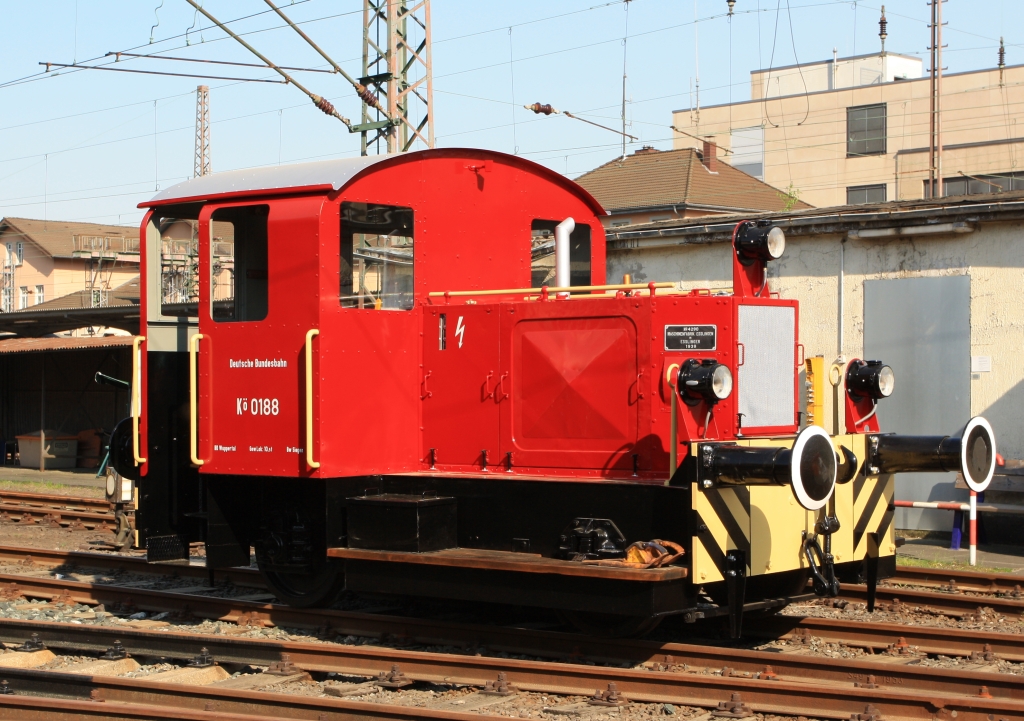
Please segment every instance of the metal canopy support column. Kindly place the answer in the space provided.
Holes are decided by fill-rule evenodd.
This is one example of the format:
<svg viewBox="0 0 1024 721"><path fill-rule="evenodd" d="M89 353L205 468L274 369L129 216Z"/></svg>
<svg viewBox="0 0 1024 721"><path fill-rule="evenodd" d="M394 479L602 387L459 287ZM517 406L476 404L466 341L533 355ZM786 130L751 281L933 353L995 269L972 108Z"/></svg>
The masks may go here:
<svg viewBox="0 0 1024 721"><path fill-rule="evenodd" d="M358 80L368 87L392 120L388 121L386 116L364 103L360 125L356 126L361 134L361 154L367 155L371 145L378 154L383 140L387 153L405 152L418 142L428 148L434 147L430 10L430 0L364 0L363 25L363 76Z"/></svg>

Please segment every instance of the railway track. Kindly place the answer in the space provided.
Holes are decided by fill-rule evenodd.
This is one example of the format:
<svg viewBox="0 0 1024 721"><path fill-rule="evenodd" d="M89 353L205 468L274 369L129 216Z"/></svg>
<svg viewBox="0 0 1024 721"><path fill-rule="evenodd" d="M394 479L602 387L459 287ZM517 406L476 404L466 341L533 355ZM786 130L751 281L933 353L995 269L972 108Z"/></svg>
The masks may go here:
<svg viewBox="0 0 1024 721"><path fill-rule="evenodd" d="M473 626L439 623L431 620L334 610L308 610L209 595L224 590L211 582L210 573L204 566L149 564L140 556L8 547L0 547L0 562L9 572L0 574L0 597L63 598L90 605L108 604L152 612L188 613L196 617L260 625L277 625L311 629L333 629L337 633L375 637L388 635L428 644L484 645L512 652L549 653L562 657L577 655L599 658L603 649L608 658L650 660L642 654L653 653L653 647L640 648L625 642L559 633L568 640L550 645L524 643L525 631L497 626ZM844 643L848 639L853 646L881 653L901 638L928 653L955 656L983 653L987 644L998 657L1024 663L1024 635L970 631L920 625L909 626L854 620L779 616L756 620L747 626L751 633L785 634L799 640L806 629L829 642ZM53 576L58 570L70 575L91 569L180 577L198 582L175 589L157 590L113 584L87 583ZM941 592L911 597L901 588L887 601L880 592L880 602L898 610L913 611L912 598L922 602L918 607L932 613L962 618L964 604L974 613L980 604L975 597L960 598ZM265 588L257 570L245 568L215 570L212 581L257 589ZM861 586L843 586L843 596L862 598L867 591ZM1010 601L1010 616L1020 616L1018 602ZM936 610L943 601L954 601L955 609Z"/></svg>
<svg viewBox="0 0 1024 721"><path fill-rule="evenodd" d="M522 691L565 696L588 696L611 685L632 701L713 708L739 700L755 712L847 719L873 705L885 719L934 719L938 713L960 721L987 721L990 714L995 718L1024 719L1024 692L1017 676L963 671L952 686L949 671L873 662L843 662L845 677L822 684L823 679L806 674L779 674L773 667L780 654L745 651L760 668L754 672L699 668L673 657L668 663L628 668L423 651L374 646L272 641L217 635L0 619L0 634L5 642L38 639L51 649L100 653L119 643L133 655L189 660L204 650L218 662L266 667L284 663L303 671L436 684L482 686L504 674L509 684ZM29 669L3 669L3 676L15 691L42 680ZM836 667L834 660L803 658L804 668ZM726 659L739 655L735 649L721 650ZM78 682L96 688L96 678ZM917 687L908 687L907 680L912 678Z"/></svg>
<svg viewBox="0 0 1024 721"><path fill-rule="evenodd" d="M103 499L23 492L0 491L0 523L38 524L53 527L66 527L75 530L117 530L117 522L112 504Z"/></svg>
<svg viewBox="0 0 1024 721"><path fill-rule="evenodd" d="M931 588L950 593L969 593L999 595L1024 600L1024 574L987 573L978 571L933 569L905 566L897 566L897 575L885 581L887 585L904 585Z"/></svg>
<svg viewBox="0 0 1024 721"><path fill-rule="evenodd" d="M63 551L22 547L0 546L0 566L17 566L19 573L46 572L74 572L81 569L107 570L117 573L126 572L159 576L174 576L182 578L228 581L237 585L259 588L266 588L257 568L238 568L218 569L212 572L204 566L191 563L173 564L152 564L147 562L144 556L80 551Z"/></svg>
<svg viewBox="0 0 1024 721"><path fill-rule="evenodd" d="M249 626L280 626L314 629L327 638L348 635L381 639L386 646L287 643L171 631L149 632L126 625L96 626L0 618L0 640L21 643L36 633L49 647L71 653L101 652L119 640L136 655L188 659L204 646L222 663L268 666L288 654L290 662L304 671L339 673L367 677L389 672L395 663L411 681L479 686L502 672L522 690L548 694L589 695L613 682L631 700L713 708L740 703L757 712L845 719L873 715L870 705L886 719L946 718L961 721L1024 718L1024 687L1019 676L990 672L999 659L1024 663L1024 635L857 621L779 616L748 622L751 634L788 640L793 651L783 653L690 644L588 638L572 634L498 626L470 625L339 611L306 611L236 599L196 595L216 590L207 583L166 592L49 578L55 568L177 573L183 578L209 580L203 566L149 566L141 557L0 547L0 563L18 566L19 574L0 574L0 597L42 599L52 604L87 603L124 611L166 611ZM135 718L227 718L236 711L256 717L300 718L432 718L429 709L389 707L385 714L379 704L301 699L277 693L272 701L211 688L162 690L146 680L65 678L51 671L4 669L2 675L17 692L64 696L69 706L49 709L81 719L81 706L91 694L130 706ZM812 639L867 650L872 656L837 661L800 652ZM16 703L0 696L0 718L33 718L46 704L20 695ZM955 671L921 667L917 662L928 656L963 656L974 659ZM467 648L467 655L409 650L414 645L446 645ZM232 583L258 585L258 574L251 569L231 569ZM522 654L557 661L488 658L487 654ZM580 661L621 666L583 666Z"/></svg>
<svg viewBox="0 0 1024 721"><path fill-rule="evenodd" d="M979 609L988 608L998 613L1019 617L1024 613L1024 597L1019 598L992 594L973 595L935 591L929 591L903 587L879 586L876 593L876 601L894 610L918 608L927 612L933 612L956 617L962 617L978 613ZM863 585L841 584L839 598L848 601L867 602L867 588Z"/></svg>

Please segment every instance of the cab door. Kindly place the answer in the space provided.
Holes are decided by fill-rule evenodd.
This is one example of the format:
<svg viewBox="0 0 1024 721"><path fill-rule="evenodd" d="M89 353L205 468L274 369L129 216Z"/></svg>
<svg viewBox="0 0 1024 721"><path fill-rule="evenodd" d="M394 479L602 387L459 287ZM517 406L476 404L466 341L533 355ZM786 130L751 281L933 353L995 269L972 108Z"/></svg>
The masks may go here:
<svg viewBox="0 0 1024 721"><path fill-rule="evenodd" d="M497 466L505 467L505 462L499 457L498 406L507 382L499 373L499 333L498 304L484 305L459 305L432 307L424 311L422 398L424 460L430 466L445 470L476 471L497 470Z"/></svg>
<svg viewBox="0 0 1024 721"><path fill-rule="evenodd" d="M200 215L199 334L190 342L191 364L198 378L198 389L193 390L193 413L199 428L193 431L193 460L203 472L231 474L286 476L307 475L314 472L306 459L306 355L317 351L316 333L319 313L318 226L321 198L295 198L256 203L238 203L207 206Z"/></svg>

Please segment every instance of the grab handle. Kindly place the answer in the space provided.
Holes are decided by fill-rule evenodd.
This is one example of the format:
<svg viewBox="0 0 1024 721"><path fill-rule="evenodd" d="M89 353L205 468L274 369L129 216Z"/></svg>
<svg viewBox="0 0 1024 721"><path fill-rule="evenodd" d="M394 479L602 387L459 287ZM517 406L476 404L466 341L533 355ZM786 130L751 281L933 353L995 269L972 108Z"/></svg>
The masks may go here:
<svg viewBox="0 0 1024 721"><path fill-rule="evenodd" d="M133 455L136 466L140 466L147 462L147 458L141 457L140 452L140 436L139 431L141 412L141 364L140 347L142 342L147 339L143 336L134 336L132 344L132 381L131 385L132 401Z"/></svg>
<svg viewBox="0 0 1024 721"><path fill-rule="evenodd" d="M306 443L306 463L312 469L319 468L321 464L313 459L313 369L312 338L320 334L318 329L309 329L305 337L305 409Z"/></svg>
<svg viewBox="0 0 1024 721"><path fill-rule="evenodd" d="M204 460L198 458L197 450L198 446L197 429L198 424L197 411L197 358L199 341L205 337L202 333L196 333L189 338L190 382L190 454L192 463L197 466L204 465Z"/></svg>

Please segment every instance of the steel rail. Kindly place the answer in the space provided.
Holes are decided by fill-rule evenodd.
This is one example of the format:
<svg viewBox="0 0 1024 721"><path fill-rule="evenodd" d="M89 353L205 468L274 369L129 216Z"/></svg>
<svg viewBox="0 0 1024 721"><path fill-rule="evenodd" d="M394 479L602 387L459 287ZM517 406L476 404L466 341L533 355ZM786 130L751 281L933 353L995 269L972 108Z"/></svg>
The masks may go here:
<svg viewBox="0 0 1024 721"><path fill-rule="evenodd" d="M42 521L63 526L71 526L80 525L94 530L98 529L113 530L116 522L114 514L73 509L61 509L5 503L0 502L0 523L31 523L36 524Z"/></svg>
<svg viewBox="0 0 1024 721"><path fill-rule="evenodd" d="M994 573L954 569L938 569L904 566L897 566L896 575L886 580L887 585L901 584L940 588L952 592L959 591L988 594L1004 594L1024 599L1024 592L1020 591L1024 583L1024 574Z"/></svg>
<svg viewBox="0 0 1024 721"><path fill-rule="evenodd" d="M110 706L92 701L71 700L56 698L5 695L0 697L0 719L10 719L14 721L84 721L91 719L104 721L270 721L270 717L175 708L145 704L115 704Z"/></svg>
<svg viewBox="0 0 1024 721"><path fill-rule="evenodd" d="M788 682L829 684L849 687L856 683L871 683L908 692L930 694L937 690L950 695L968 697L977 695L983 685L993 697L1024 703L1024 686L1016 675L986 672L961 672L951 675L948 670L848 658L838 665L832 659L815 656L696 645L601 640L594 639L595 653L579 654L562 660L579 662L600 657L615 662L644 657L650 670L670 670L693 674L755 678L768 676ZM80 651L102 651L136 632L110 626L75 626L74 638L62 632L64 625L45 621L0 620L0 638L9 643L26 641L36 632L49 646ZM330 650L353 648L348 646L314 645L320 655L312 662L320 665L308 666L306 648L284 649L295 663L305 670L352 671L348 666L327 667L331 659L346 658L345 652L334 653ZM168 646L158 639L169 637L167 632L158 633L154 644L142 630L142 641L136 640L135 653L189 658L197 652L195 647L172 640ZM248 656L231 649L216 657L224 661L267 665L279 659L261 652ZM519 653L528 653L528 645L514 650ZM80 628L96 630L79 633Z"/></svg>
<svg viewBox="0 0 1024 721"><path fill-rule="evenodd" d="M152 564L147 562L145 557L81 551L65 551L23 547L0 546L0 565L17 565L27 570L38 567L66 569L72 572L83 569L113 570L158 576L172 576L201 579L228 580L237 585L258 588L266 588L261 576L257 569L243 567L212 570L200 565L184 564Z"/></svg>
<svg viewBox="0 0 1024 721"><path fill-rule="evenodd" d="M290 719L375 720L412 721L416 719L450 719L454 721L478 721L499 718L491 715L340 699L317 698L281 693L223 689L206 686L189 686L148 681L144 678L93 677L79 674L23 669L5 669L3 675L14 695L0 695L0 718L58 721L87 718L147 720L182 719L201 721L259 721L286 718Z"/></svg>
<svg viewBox="0 0 1024 721"><path fill-rule="evenodd" d="M5 637L27 638L33 632L51 648L102 651L118 639L131 655L188 658L204 648L221 663L241 663L265 667L285 659L304 671L333 672L369 678L388 673L395 665L412 681L482 686L504 671L509 683L521 690L563 695L589 695L614 683L627 698L638 701L714 708L737 695L756 712L841 719L865 712L869 704L877 707L884 718L932 721L942 712L959 721L990 721L990 717L1024 720L1024 701L1007 698L992 698L979 687L970 695L951 693L943 686L923 692L753 678L634 669L417 651L381 647L273 641L205 634L143 631L120 628L0 619L0 632Z"/></svg>
<svg viewBox="0 0 1024 721"><path fill-rule="evenodd" d="M332 610L297 609L286 606L183 593L87 583L6 573L0 575L0 597L22 595L29 598L53 600L63 598L89 605L106 604L126 606L153 612L177 612L193 616L244 624L330 630L330 634L378 637L390 636L407 643L477 646L486 645L489 649L562 658L571 657L664 662L664 654L682 655L686 645L614 640L565 633L533 631L511 627L448 623L425 619ZM1024 663L1024 634L1018 634L790 616L774 616L747 623L750 635L784 637L809 632L828 640L882 651L902 638L929 653L956 656L984 653L987 649L998 657Z"/></svg>
<svg viewBox="0 0 1024 721"><path fill-rule="evenodd" d="M31 506L36 505L61 509L68 509L91 510L99 512L112 510L112 504L105 499L99 498L80 497L55 494L44 494L31 492L11 491L0 491L0 503L11 504L25 504Z"/></svg>
<svg viewBox="0 0 1024 721"><path fill-rule="evenodd" d="M758 620L757 624L744 625L747 635L766 638L808 639L815 637L822 640L882 652L901 641L923 653L938 655L968 657L990 653L995 657L1018 663L1024 663L1024 634L957 629L934 626L881 623L842 619L787 616L778 615Z"/></svg>
<svg viewBox="0 0 1024 721"><path fill-rule="evenodd" d="M980 607L990 608L999 613L1020 617L1024 612L1024 599L1009 598L993 595L975 596L879 586L876 595L876 601L894 604L898 601L903 605L910 607L916 606L942 612L957 614L976 612ZM843 599L867 602L867 589L865 585L841 584L839 597Z"/></svg>

